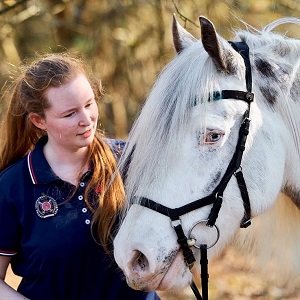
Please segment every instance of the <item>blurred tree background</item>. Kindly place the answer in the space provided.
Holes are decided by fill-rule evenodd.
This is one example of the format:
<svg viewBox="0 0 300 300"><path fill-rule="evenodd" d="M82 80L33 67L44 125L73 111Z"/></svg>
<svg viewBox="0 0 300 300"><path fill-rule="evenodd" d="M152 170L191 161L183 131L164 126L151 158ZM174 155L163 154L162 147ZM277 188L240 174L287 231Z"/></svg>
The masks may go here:
<svg viewBox="0 0 300 300"><path fill-rule="evenodd" d="M244 26L239 18L258 29L269 22L283 16L291 16L300 17L300 0L245 0L241 1L233 0L151 0L0 0L0 83L2 95L14 70L20 63L36 54L66 51L83 54L91 62L94 74L102 78L105 89L105 93L101 106L101 125L111 137L126 138L128 132L158 73L174 54L171 31L172 14L176 13L178 20L195 36L200 38L200 32L198 19L199 15L204 15L213 21L219 33L229 39L233 30ZM289 31L291 36L300 36L299 27ZM0 113L4 104L3 98L0 104Z"/></svg>

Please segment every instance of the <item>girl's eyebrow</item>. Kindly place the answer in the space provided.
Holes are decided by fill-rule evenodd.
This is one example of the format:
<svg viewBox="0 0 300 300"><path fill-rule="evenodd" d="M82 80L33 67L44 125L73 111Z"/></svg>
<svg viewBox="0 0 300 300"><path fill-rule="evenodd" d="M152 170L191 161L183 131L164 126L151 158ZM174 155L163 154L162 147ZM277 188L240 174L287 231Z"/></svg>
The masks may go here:
<svg viewBox="0 0 300 300"><path fill-rule="evenodd" d="M74 111L75 110L77 110L77 107L71 107L71 108L61 112L56 115L61 116L62 116L70 113ZM91 98L87 100L84 104L85 105L92 101L94 101L94 97L91 97Z"/></svg>
<svg viewBox="0 0 300 300"><path fill-rule="evenodd" d="M63 116L68 114L76 110L75 106L74 108L71 108L62 112L58 113L58 116Z"/></svg>

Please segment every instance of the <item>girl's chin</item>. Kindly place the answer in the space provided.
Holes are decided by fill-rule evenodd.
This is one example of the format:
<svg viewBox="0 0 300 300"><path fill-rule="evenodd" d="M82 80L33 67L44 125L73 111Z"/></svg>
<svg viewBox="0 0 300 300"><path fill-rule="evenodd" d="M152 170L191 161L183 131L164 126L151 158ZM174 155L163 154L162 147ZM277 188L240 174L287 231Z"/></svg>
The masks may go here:
<svg viewBox="0 0 300 300"><path fill-rule="evenodd" d="M90 146L92 144L94 136L90 136L90 137L83 139L80 140L77 144L78 148L82 148Z"/></svg>

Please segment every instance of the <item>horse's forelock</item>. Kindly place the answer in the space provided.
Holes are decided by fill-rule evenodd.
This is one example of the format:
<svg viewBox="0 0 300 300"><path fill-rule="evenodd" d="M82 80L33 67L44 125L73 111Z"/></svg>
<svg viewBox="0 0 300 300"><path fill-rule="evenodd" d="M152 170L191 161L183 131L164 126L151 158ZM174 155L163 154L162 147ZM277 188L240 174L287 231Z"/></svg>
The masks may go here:
<svg viewBox="0 0 300 300"><path fill-rule="evenodd" d="M205 103L208 99L209 92L215 78L213 70L213 64L206 53L203 49L201 42L197 42L172 60L161 72L152 89L139 116L136 120L130 132L128 142L136 146L132 155L130 168L129 172L135 173L133 177L138 179L139 183L131 183L127 180L126 184L131 191L135 190L137 184L142 186L150 181L158 162L162 159L168 147L168 154L165 158L167 159L172 151L176 151L177 140L180 140L185 131L184 127L191 116L192 109L200 102ZM129 148L124 155L123 161L125 161L130 152ZM202 105L204 109L206 105Z"/></svg>

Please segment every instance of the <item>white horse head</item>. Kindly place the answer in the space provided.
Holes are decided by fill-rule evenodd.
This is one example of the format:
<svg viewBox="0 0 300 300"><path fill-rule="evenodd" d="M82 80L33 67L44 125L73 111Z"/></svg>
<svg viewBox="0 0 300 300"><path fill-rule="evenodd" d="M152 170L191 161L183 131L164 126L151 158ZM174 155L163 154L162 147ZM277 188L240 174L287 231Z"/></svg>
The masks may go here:
<svg viewBox="0 0 300 300"><path fill-rule="evenodd" d="M300 227L300 146L300 41L270 32L277 26L285 22L292 22L300 25L300 20L288 19L275 21L260 32L239 31L232 45L216 33L213 23L200 16L202 39L198 40L185 31L174 18L173 35L177 56L165 67L153 87L130 133L127 146L120 163L125 175L125 184L128 205L123 222L114 242L114 253L116 261L126 276L128 284L138 290L158 290L181 289L190 283L193 275L199 276L199 262L190 269L187 265L172 222L169 216L175 211L179 216L179 222L186 237L196 239L196 247L202 244L211 245L217 242L208 252L209 259L221 252L240 230L247 233L242 243L249 252L251 247L255 253L272 253L282 240L292 255L290 265L284 258L282 264L300 273L299 253ZM235 167L228 167L243 144L242 138L246 143L242 158ZM249 62L241 56L242 51L235 47L238 43L249 46ZM247 132L241 138L241 128L248 117L251 121L249 134L246 141ZM247 228L239 229L240 225L245 216L251 217L254 224ZM252 103L246 99L251 91L251 78L255 97ZM216 190L223 184L222 196L216 204ZM289 197L279 203L278 197L282 192ZM191 247L198 262L200 254L197 248ZM237 178L236 173L243 174L245 185ZM274 234L278 228L281 240ZM192 211L188 204L196 201L197 205L192 204ZM211 226L206 226L204 221L208 219ZM259 219L263 219L264 225L260 225ZM249 196L250 204L246 201Z"/></svg>

